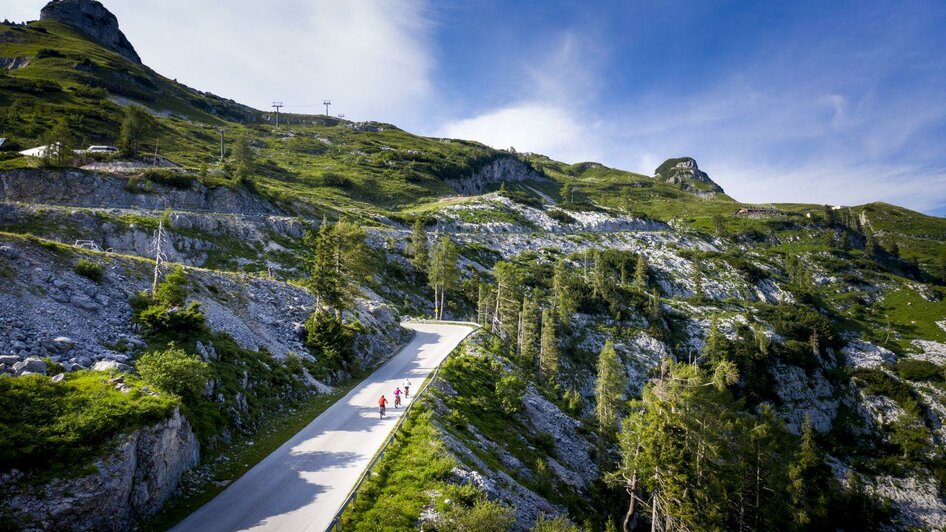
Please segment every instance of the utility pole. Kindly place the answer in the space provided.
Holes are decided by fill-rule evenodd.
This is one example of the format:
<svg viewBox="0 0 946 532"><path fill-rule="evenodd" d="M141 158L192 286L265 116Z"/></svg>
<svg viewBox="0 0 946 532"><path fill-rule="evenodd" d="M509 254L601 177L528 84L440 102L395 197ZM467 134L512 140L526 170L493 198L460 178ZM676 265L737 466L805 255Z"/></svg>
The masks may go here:
<svg viewBox="0 0 946 532"><path fill-rule="evenodd" d="M278 129L279 121L279 112L280 108L284 106L282 102L273 102L273 103L272 107L275 108L276 116L276 126Z"/></svg>
<svg viewBox="0 0 946 532"><path fill-rule="evenodd" d="M345 114L339 114L338 117L339 119L343 119L345 118Z"/></svg>
<svg viewBox="0 0 946 532"><path fill-rule="evenodd" d="M220 136L220 154L219 158L220 164L223 164L224 156L224 132L227 130L223 128L217 128L219 132Z"/></svg>
<svg viewBox="0 0 946 532"><path fill-rule="evenodd" d="M324 104L326 109L325 114L328 118L329 115L329 107L332 103L331 100L324 100L323 103Z"/></svg>

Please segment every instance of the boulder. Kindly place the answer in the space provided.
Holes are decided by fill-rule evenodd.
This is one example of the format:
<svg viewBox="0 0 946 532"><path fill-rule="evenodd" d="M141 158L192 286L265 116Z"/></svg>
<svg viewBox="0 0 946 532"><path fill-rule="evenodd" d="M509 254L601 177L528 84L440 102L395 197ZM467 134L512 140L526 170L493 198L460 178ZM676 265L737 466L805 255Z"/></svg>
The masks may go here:
<svg viewBox="0 0 946 532"><path fill-rule="evenodd" d="M60 353L64 353L74 348L77 343L70 338L65 336L60 336L43 343L47 350Z"/></svg>
<svg viewBox="0 0 946 532"><path fill-rule="evenodd" d="M17 375L30 374L45 374L47 370L47 364L42 360L35 357L30 357L13 365L13 370Z"/></svg>
<svg viewBox="0 0 946 532"><path fill-rule="evenodd" d="M20 358L14 355L2 355L0 358L0 364L5 364L11 366L19 362Z"/></svg>
<svg viewBox="0 0 946 532"><path fill-rule="evenodd" d="M56 383L61 382L65 380L65 373L60 373L51 378L51 382Z"/></svg>
<svg viewBox="0 0 946 532"><path fill-rule="evenodd" d="M92 370L97 371L107 371L105 372L115 371L125 373L130 373L132 370L131 366L112 360L102 360L97 362L92 366Z"/></svg>

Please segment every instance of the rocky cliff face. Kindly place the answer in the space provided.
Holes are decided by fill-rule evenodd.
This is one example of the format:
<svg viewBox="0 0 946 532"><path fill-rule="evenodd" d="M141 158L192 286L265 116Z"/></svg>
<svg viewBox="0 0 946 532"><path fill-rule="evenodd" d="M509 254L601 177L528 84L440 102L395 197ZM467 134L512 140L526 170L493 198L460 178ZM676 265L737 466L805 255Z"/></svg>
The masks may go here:
<svg viewBox="0 0 946 532"><path fill-rule="evenodd" d="M529 165L513 157L499 157L467 178L447 181L458 193L465 195L472 195L484 193L490 184L501 182L518 182L532 180L541 181L546 179L538 173Z"/></svg>
<svg viewBox="0 0 946 532"><path fill-rule="evenodd" d="M40 20L54 20L81 30L105 46L132 62L141 64L141 59L135 49L118 27L118 19L100 2L93 0L53 0L44 7L39 16Z"/></svg>
<svg viewBox="0 0 946 532"><path fill-rule="evenodd" d="M120 29L117 18L99 2L94 0L52 0L41 11L40 20L53 20L76 28L91 36L97 41L127 59L135 63L141 64L141 60L134 48Z"/></svg>
<svg viewBox="0 0 946 532"><path fill-rule="evenodd" d="M723 189L709 178L708 174L700 170L695 160L688 157L683 158L669 159L659 166L655 172L655 176L669 183L686 186L691 186L695 183L709 185L708 189L713 192L724 193Z"/></svg>
<svg viewBox="0 0 946 532"><path fill-rule="evenodd" d="M187 419L176 409L167 420L121 437L113 452L96 463L97 472L83 477L54 480L40 486L30 485L22 475L10 474L0 479L0 489L5 495L0 501L0 512L27 529L50 530L128 530L134 520L150 517L155 514L173 493L183 473L198 463L200 454L198 441Z"/></svg>
<svg viewBox="0 0 946 532"><path fill-rule="evenodd" d="M194 180L187 188L178 188L142 180L108 174L73 170L17 170L0 173L0 201L85 207L105 207L157 209L172 209L234 213L246 215L277 214L282 212L270 202L244 190L225 187L208 187Z"/></svg>

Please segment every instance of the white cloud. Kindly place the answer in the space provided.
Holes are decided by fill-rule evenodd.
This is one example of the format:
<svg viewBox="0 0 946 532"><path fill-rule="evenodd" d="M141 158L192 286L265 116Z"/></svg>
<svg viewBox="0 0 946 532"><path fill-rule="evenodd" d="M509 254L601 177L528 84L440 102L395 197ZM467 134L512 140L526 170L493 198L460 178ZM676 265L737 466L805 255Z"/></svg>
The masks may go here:
<svg viewBox="0 0 946 532"><path fill-rule="evenodd" d="M426 2L410 0L360 0L356 2L329 0L220 1L166 0L157 3L137 0L106 0L106 7L117 16L121 27L146 64L158 72L196 88L218 94L261 109L268 109L272 101L284 101L287 112L320 113L323 99L333 100L332 114L343 113L349 118L411 124L433 95L430 78L435 64L428 41L432 28L428 21ZM20 1L7 17L36 19L46 0Z"/></svg>
<svg viewBox="0 0 946 532"><path fill-rule="evenodd" d="M497 148L513 147L517 150L556 155L560 159L571 162L594 160L601 156L593 125L589 128L563 109L555 106L538 103L525 103L487 112L475 117L447 123L438 131L438 136L476 140Z"/></svg>

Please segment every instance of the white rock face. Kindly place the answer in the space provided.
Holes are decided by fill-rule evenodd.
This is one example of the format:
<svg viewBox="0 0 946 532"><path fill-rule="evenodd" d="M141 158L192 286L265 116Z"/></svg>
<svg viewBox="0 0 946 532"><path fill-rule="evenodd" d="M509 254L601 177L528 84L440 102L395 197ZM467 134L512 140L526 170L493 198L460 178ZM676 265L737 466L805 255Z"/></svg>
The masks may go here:
<svg viewBox="0 0 946 532"><path fill-rule="evenodd" d="M128 530L135 519L145 518L155 514L173 493L184 471L196 465L199 460L199 444L187 420L176 409L169 419L123 436L112 454L96 462L97 472L83 477L55 480L37 487L24 486L11 477L0 479L0 490L5 494L0 500L0 511L9 515L16 521L29 518L37 529L50 530Z"/></svg>
<svg viewBox="0 0 946 532"><path fill-rule="evenodd" d="M888 498L899 513L899 521L896 526L897 529L917 528L932 530L943 530L946 526L946 502L939 495L939 485L934 479L924 480L912 477L904 478L898 478L890 476L882 476L875 478L871 490L879 499Z"/></svg>
<svg viewBox="0 0 946 532"><path fill-rule="evenodd" d="M776 393L783 402L778 411L785 421L788 429L795 434L800 434L806 415L811 417L813 430L823 433L830 430L840 402L833 397L833 390L820 370L815 370L810 376L800 367L778 363L770 370L776 381Z"/></svg>
<svg viewBox="0 0 946 532"><path fill-rule="evenodd" d="M918 354L911 355L911 358L925 360L938 365L946 365L946 343L916 339L911 343L922 351Z"/></svg>
<svg viewBox="0 0 946 532"><path fill-rule="evenodd" d="M842 350L842 354L846 357L848 365L858 368L877 368L886 363L896 363L896 355L887 349L859 339L851 340Z"/></svg>

